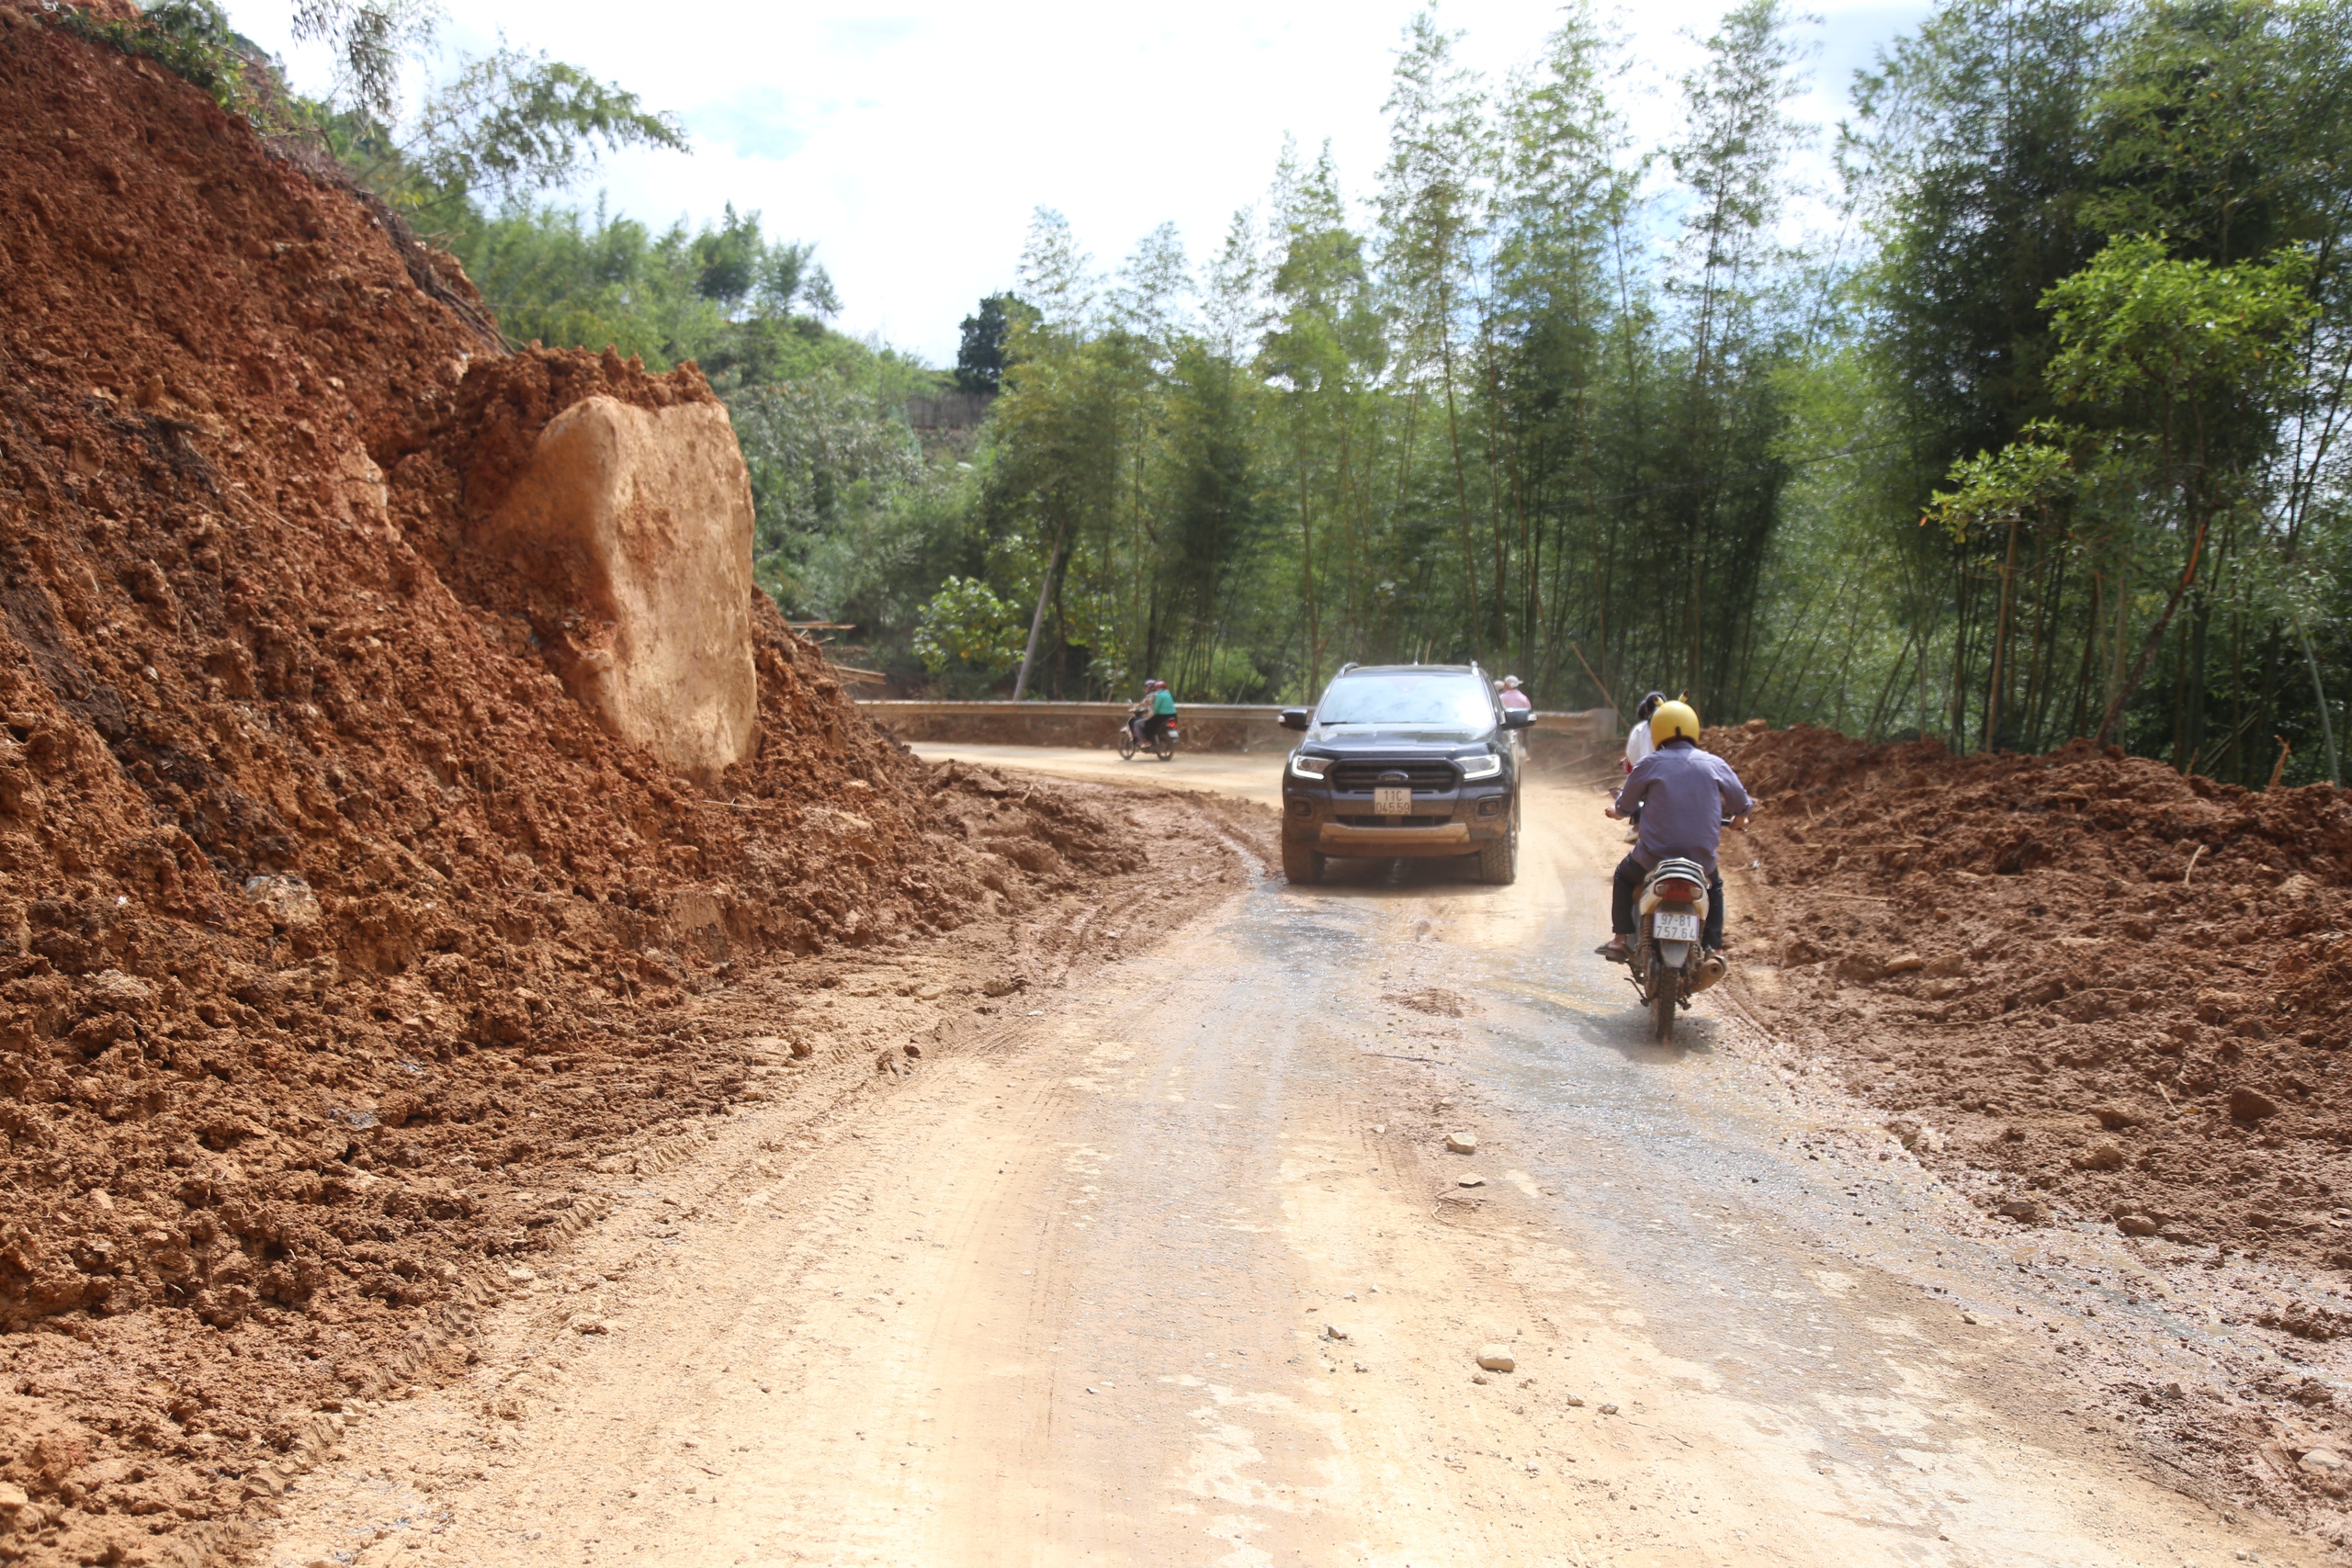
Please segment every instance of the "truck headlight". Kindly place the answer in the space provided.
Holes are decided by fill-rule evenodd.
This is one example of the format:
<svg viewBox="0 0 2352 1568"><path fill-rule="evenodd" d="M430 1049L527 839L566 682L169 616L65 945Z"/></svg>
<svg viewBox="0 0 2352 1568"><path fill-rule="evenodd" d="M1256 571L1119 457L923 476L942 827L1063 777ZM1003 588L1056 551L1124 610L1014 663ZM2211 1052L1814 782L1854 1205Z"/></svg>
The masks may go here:
<svg viewBox="0 0 2352 1568"><path fill-rule="evenodd" d="M1294 777L1319 781L1325 777L1333 759L1294 752L1289 762L1289 771Z"/></svg>
<svg viewBox="0 0 2352 1568"><path fill-rule="evenodd" d="M1503 761L1499 755L1487 755L1454 759L1464 780L1481 780L1498 776L1503 769Z"/></svg>

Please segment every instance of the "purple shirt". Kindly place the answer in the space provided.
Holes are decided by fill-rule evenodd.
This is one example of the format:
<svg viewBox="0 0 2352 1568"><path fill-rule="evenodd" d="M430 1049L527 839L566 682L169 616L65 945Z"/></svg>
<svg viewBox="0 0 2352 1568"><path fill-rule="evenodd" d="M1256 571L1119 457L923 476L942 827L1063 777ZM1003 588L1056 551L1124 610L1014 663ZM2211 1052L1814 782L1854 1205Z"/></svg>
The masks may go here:
<svg viewBox="0 0 2352 1568"><path fill-rule="evenodd" d="M1623 814L1642 807L1633 858L1647 871L1669 856L1692 859L1713 874L1723 818L1748 812L1753 804L1734 770L1724 760L1687 741L1674 740L1650 753L1634 767L1617 795L1617 809Z"/></svg>

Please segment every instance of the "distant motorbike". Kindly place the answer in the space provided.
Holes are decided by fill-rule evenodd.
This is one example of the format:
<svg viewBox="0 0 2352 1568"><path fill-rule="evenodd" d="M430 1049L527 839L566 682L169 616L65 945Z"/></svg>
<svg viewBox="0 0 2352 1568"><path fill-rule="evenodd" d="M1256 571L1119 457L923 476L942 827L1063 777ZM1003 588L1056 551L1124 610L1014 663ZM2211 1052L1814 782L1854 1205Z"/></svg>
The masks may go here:
<svg viewBox="0 0 2352 1568"><path fill-rule="evenodd" d="M1670 1043L1678 1011L1689 1008L1691 998L1721 978L1726 967L1722 956L1706 954L1702 939L1709 908L1708 876L1702 865L1686 858L1662 858L1646 878L1640 896L1635 942L1631 956L1632 981L1644 1005L1651 1011L1656 1040Z"/></svg>
<svg viewBox="0 0 2352 1568"><path fill-rule="evenodd" d="M1148 750L1163 762L1172 760L1181 739L1178 727L1173 717L1140 748L1136 739L1135 720L1148 714L1148 705L1137 703L1130 705L1128 721L1121 725L1118 751L1122 761L1132 760L1139 749Z"/></svg>

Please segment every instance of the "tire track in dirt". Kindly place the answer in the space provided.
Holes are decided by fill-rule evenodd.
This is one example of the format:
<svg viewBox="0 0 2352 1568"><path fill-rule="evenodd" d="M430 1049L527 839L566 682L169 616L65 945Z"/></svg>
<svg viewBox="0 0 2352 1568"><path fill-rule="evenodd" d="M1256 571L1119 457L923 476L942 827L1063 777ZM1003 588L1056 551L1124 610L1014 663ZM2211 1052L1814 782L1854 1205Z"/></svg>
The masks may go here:
<svg viewBox="0 0 2352 1568"><path fill-rule="evenodd" d="M532 1414L483 1482L455 1478L443 1537L403 1562L808 1559L837 1562L1269 1562L2126 1563L2231 1541L2293 1561L2287 1537L2230 1530L2033 1407L2046 1369L2016 1337L1964 1332L1912 1282L1827 1254L1806 1203L1726 1192L1713 1139L1761 1170L1802 1157L1771 1142L1792 1115L1718 1024L1714 1049L1671 1057L1615 1044L1615 1011L1526 961L1529 932L1572 952L1573 923L1510 903L1556 893L1370 885L1299 894L1265 886L973 1034L815 1133L789 1165L817 1204L678 1242L658 1278L668 1343L632 1328L578 1359L562 1422ZM1499 1067L1530 1049L1573 1086L1568 1121L1527 1113ZM369 1435L360 1471L411 1466L440 1417L421 1407ZM482 1363L514 1370L548 1331L516 1316L488 1327ZM291 1562L336 1511L328 1495L304 1504L280 1559ZM1490 1339L1513 1347L1512 1373L1480 1372L1472 1355ZM1430 1016L1384 997L1459 997L1462 1017ZM1709 1100L1736 1093L1758 1123L1710 1119ZM694 1190L723 1190L729 1156L715 1147ZM1477 1131L1477 1156L1441 1152L1448 1127Z"/></svg>

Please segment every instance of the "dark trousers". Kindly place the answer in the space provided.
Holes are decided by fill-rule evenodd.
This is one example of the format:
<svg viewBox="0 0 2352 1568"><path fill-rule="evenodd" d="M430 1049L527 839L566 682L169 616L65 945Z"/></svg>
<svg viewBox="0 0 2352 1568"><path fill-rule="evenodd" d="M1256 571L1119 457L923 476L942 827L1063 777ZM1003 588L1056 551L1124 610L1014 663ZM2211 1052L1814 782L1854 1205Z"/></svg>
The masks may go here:
<svg viewBox="0 0 2352 1568"><path fill-rule="evenodd" d="M1611 911L1612 933L1631 938L1634 932L1638 896L1648 873L1630 853L1623 859L1614 872ZM1709 907L1702 929L1702 945L1711 950L1719 950L1723 946L1724 921L1724 896L1720 872L1711 874L1708 885Z"/></svg>

